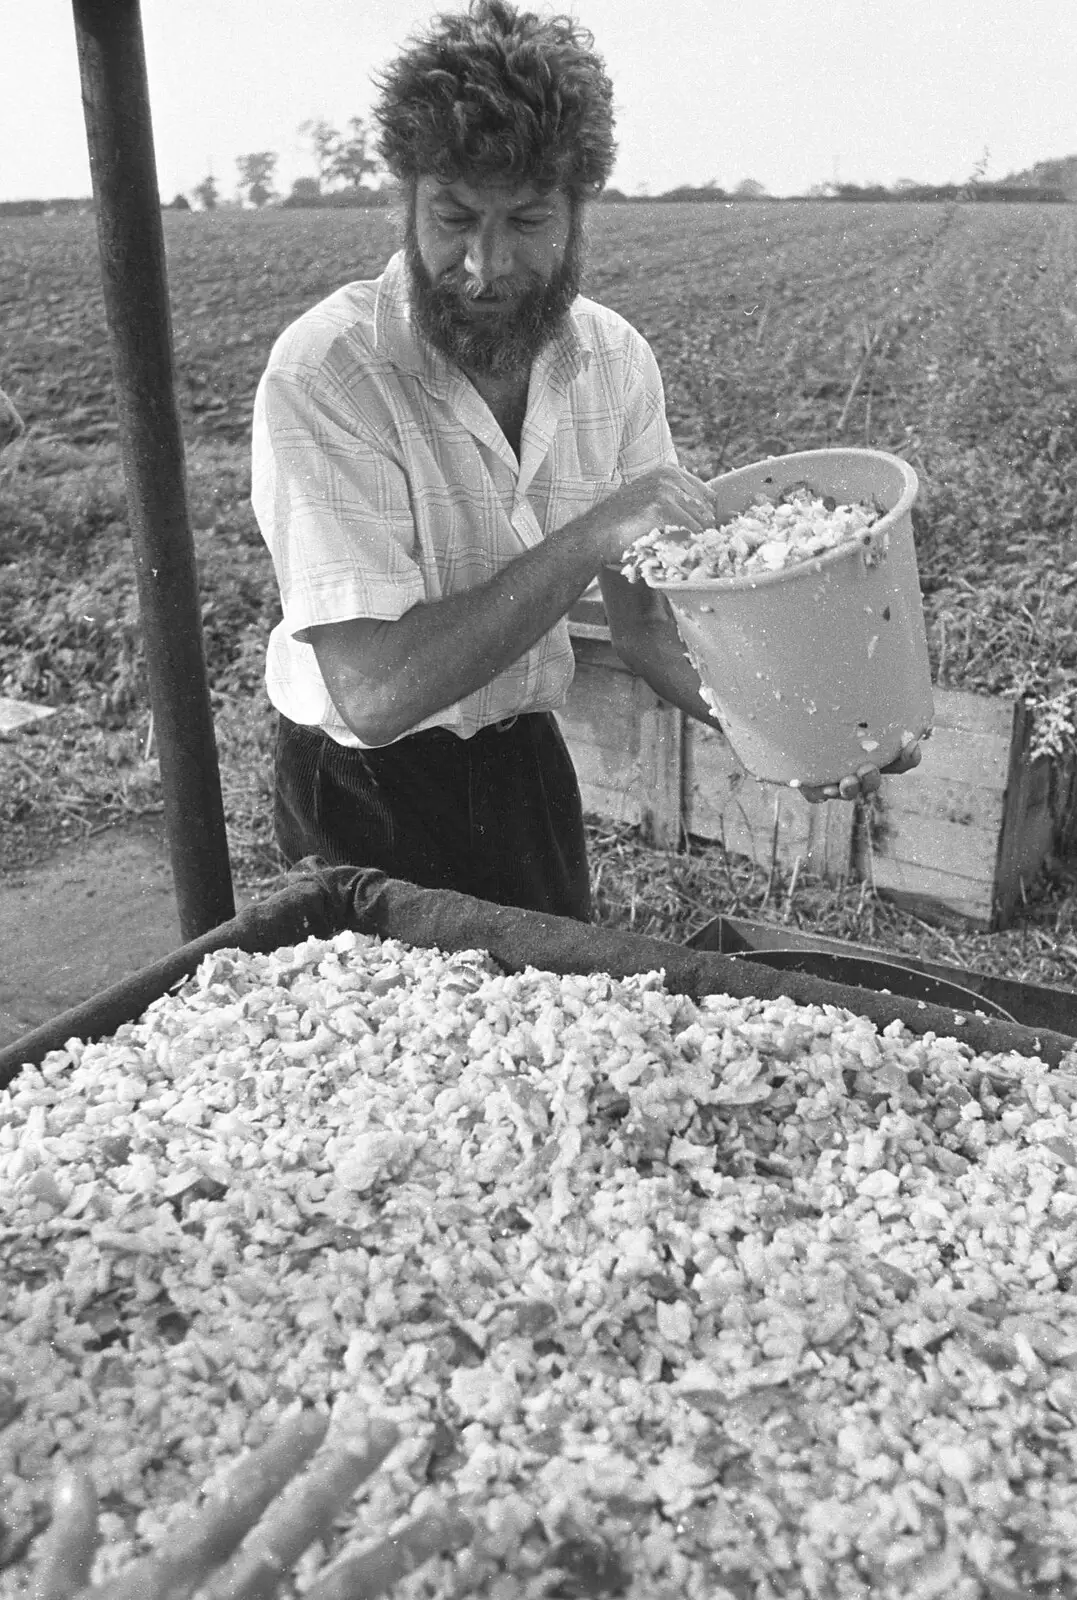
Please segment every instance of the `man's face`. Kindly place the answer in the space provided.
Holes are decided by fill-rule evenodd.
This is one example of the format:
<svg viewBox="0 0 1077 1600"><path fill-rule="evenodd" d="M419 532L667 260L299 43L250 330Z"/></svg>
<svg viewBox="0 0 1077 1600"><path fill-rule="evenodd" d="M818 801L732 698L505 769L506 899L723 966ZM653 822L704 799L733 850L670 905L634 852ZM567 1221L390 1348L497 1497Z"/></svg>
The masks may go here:
<svg viewBox="0 0 1077 1600"><path fill-rule="evenodd" d="M582 234L577 209L563 191L540 191L531 185L471 184L463 180L448 183L426 176L418 178L408 210L405 244L412 313L420 332L441 352L472 376L497 378L524 377L536 355L555 334L580 289Z"/></svg>

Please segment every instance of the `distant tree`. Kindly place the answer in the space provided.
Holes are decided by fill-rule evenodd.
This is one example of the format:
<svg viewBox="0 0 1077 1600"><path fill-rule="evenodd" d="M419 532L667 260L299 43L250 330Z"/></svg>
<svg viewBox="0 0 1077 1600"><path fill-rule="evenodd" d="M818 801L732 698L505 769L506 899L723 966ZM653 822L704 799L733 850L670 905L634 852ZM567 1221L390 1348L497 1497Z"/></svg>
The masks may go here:
<svg viewBox="0 0 1077 1600"><path fill-rule="evenodd" d="M354 188L345 188L335 189L322 196L320 203L324 206L337 209L379 208L385 206L389 199L389 192L384 188L377 188L366 185L361 185Z"/></svg>
<svg viewBox="0 0 1077 1600"><path fill-rule="evenodd" d="M211 211L217 208L220 198L218 187L215 178L210 173L191 191L204 210Z"/></svg>
<svg viewBox="0 0 1077 1600"><path fill-rule="evenodd" d="M278 159L277 153L270 151L259 151L236 158L240 174L239 188L246 193L247 198L256 207L261 209L274 194L273 179Z"/></svg>
<svg viewBox="0 0 1077 1600"><path fill-rule="evenodd" d="M746 178L737 184L733 192L735 196L745 199L756 199L764 197L767 192L766 187L761 183L751 178Z"/></svg>
<svg viewBox="0 0 1077 1600"><path fill-rule="evenodd" d="M1022 172L1009 174L1000 181L1008 188L1051 189L1060 191L1071 201L1077 201L1077 154L1066 157L1042 161Z"/></svg>
<svg viewBox="0 0 1077 1600"><path fill-rule="evenodd" d="M308 176L299 178L294 181L289 195L282 204L287 207L309 207L322 205L324 201L319 180Z"/></svg>
<svg viewBox="0 0 1077 1600"><path fill-rule="evenodd" d="M326 186L332 179L332 161L341 141L339 131L324 118L308 119L299 125L298 132L309 139L313 150L317 167L317 180L320 188Z"/></svg>
<svg viewBox="0 0 1077 1600"><path fill-rule="evenodd" d="M907 193L923 187L918 181L908 178L900 178L894 182L893 189L895 193Z"/></svg>
<svg viewBox="0 0 1077 1600"><path fill-rule="evenodd" d="M184 194L181 192L176 194L171 203L171 209L179 211L185 211L189 212L191 208L190 202Z"/></svg>
<svg viewBox="0 0 1077 1600"><path fill-rule="evenodd" d="M327 174L331 181L341 183L349 188L359 188L366 177L377 175L380 169L378 161L371 151L372 134L361 117L351 117L348 123L348 134L338 138L328 159Z"/></svg>
<svg viewBox="0 0 1077 1600"><path fill-rule="evenodd" d="M1033 176L1036 186L1045 187L1055 187L1064 191L1071 200L1077 199L1077 155L1040 162L1033 169Z"/></svg>
<svg viewBox="0 0 1077 1600"><path fill-rule="evenodd" d="M657 199L667 202L679 202L702 203L714 202L726 198L725 192L715 185L708 184L701 187L683 185L659 195Z"/></svg>
<svg viewBox="0 0 1077 1600"><path fill-rule="evenodd" d="M879 184L860 185L844 182L836 185L835 193L837 198L848 202L886 200L891 193Z"/></svg>

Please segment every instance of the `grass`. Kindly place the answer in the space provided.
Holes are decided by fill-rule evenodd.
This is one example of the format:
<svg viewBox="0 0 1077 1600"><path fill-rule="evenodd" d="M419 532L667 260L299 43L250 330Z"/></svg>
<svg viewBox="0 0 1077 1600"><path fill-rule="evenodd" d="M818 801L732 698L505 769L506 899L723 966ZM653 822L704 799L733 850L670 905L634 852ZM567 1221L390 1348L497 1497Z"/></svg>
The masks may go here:
<svg viewBox="0 0 1077 1600"><path fill-rule="evenodd" d="M653 343L664 374L670 420L683 462L706 477L766 454L840 443L877 445L906 456L920 477L916 525L933 668L939 684L993 694L1023 693L1040 706L1039 736L1071 749L1077 654L1077 430L1074 426L1077 208L985 205L761 205L599 207L592 217L589 292L628 316ZM91 220L56 218L0 222L0 379L31 426L0 464L0 692L63 708L57 716L0 744L0 872L13 870L63 839L160 807ZM210 680L234 873L242 887L271 887L280 871L269 823L271 719L262 684L264 641L279 612L271 569L249 505L248 436L254 389L274 337L296 314L346 279L376 274L395 242L384 213L277 213L166 217L177 371ZM1063 864L1034 887L1015 930L994 937L928 927L886 905L860 882L831 887L756 869L701 842L682 855L648 851L636 835L593 818L590 830L597 902L603 920L682 939L720 908L1045 982L1073 981L1073 885Z"/></svg>
<svg viewBox="0 0 1077 1600"><path fill-rule="evenodd" d="M1006 932L976 933L959 924L931 924L876 895L867 882L856 880L827 884L775 864L764 868L702 840L690 840L685 851L658 851L645 846L637 830L591 816L587 824L597 919L608 925L681 943L699 931L717 914L757 920L950 965L1056 987L1072 988L1077 962L1077 872L1056 861L1031 890L1019 916Z"/></svg>

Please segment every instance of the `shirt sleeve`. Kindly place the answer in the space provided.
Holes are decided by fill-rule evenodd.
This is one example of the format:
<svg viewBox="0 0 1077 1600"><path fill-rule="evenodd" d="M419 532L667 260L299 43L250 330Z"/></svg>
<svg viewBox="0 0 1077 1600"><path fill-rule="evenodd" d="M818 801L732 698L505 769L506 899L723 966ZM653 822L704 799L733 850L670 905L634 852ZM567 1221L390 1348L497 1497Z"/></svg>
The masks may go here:
<svg viewBox="0 0 1077 1600"><path fill-rule="evenodd" d="M637 333L631 342L626 362L625 423L617 465L624 481L632 481L662 465L677 464L677 454L666 416L663 382L655 355L646 341Z"/></svg>
<svg viewBox="0 0 1077 1600"><path fill-rule="evenodd" d="M345 393L323 370L271 365L257 387L252 430L252 505L271 555L280 591L285 629L304 643L312 626L363 617L394 621L426 596L417 556L415 524L406 474L383 444L363 425L362 394Z"/></svg>

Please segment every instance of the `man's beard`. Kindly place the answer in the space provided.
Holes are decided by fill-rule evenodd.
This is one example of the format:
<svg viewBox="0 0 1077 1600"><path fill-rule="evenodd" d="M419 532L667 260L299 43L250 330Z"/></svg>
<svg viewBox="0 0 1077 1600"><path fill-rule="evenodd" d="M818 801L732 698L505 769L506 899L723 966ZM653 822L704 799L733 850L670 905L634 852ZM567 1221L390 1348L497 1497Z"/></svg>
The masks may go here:
<svg viewBox="0 0 1077 1600"><path fill-rule="evenodd" d="M531 272L500 279L487 291L502 303L496 311L475 312L469 309L478 289L461 264L433 279L421 257L412 205L408 212L405 234L405 259L408 272L410 311L415 328L439 351L467 373L478 377L505 378L528 373L535 357L556 335L579 292L582 272L583 229L575 206L572 213L563 259L549 280Z"/></svg>

